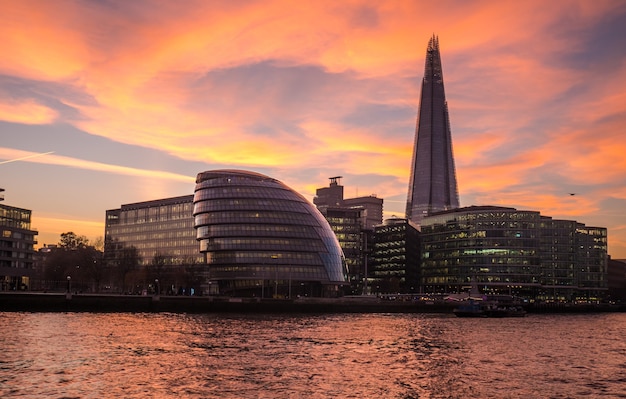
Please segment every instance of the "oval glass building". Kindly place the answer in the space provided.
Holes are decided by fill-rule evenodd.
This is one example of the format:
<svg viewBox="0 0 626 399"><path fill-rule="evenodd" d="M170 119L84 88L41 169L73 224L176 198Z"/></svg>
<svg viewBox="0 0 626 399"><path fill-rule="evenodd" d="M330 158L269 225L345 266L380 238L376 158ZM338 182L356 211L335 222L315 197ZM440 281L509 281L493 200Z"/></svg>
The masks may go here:
<svg viewBox="0 0 626 399"><path fill-rule="evenodd" d="M326 220L316 208L302 196L279 181L259 173L237 170L216 170L203 172L197 175L194 197L194 224L198 241L209 271L209 292L214 294L268 298L278 298L302 296L332 297L338 295L340 286L345 283L347 273L344 257L336 237Z"/></svg>

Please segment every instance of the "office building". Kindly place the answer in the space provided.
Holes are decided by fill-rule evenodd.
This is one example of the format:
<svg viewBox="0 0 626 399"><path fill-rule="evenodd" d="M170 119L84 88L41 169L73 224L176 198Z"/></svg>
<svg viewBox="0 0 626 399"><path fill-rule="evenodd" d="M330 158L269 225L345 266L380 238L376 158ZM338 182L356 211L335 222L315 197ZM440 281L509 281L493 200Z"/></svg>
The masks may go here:
<svg viewBox="0 0 626 399"><path fill-rule="evenodd" d="M389 218L382 224L375 227L373 234L372 251L370 259L369 284L370 292L380 294L393 294L400 293L405 294L418 292L420 283L420 234L417 228L406 218Z"/></svg>
<svg viewBox="0 0 626 399"><path fill-rule="evenodd" d="M34 275L34 262L33 258L35 254L34 247L36 240L37 231L31 229L31 211L26 209L0 204L0 290L4 291L11 290L25 290L30 288L31 279ZM3 193L5 189L0 189L0 201L4 200Z"/></svg>
<svg viewBox="0 0 626 399"><path fill-rule="evenodd" d="M327 207L324 211L324 215L337 239L345 257L349 287L347 286L343 293L350 295L355 295L363 293L365 274L365 258L364 243L366 231L362 229L362 209L358 209L337 207Z"/></svg>
<svg viewBox="0 0 626 399"><path fill-rule="evenodd" d="M210 284L221 294L239 296L272 297L316 296L331 297L340 295L340 290L346 283L347 271L342 251L337 239L323 215L305 198L277 180L258 173L238 170L215 170L198 173L194 197L194 215L198 241L208 267Z"/></svg>
<svg viewBox="0 0 626 399"><path fill-rule="evenodd" d="M365 280L368 273L368 258L370 244L375 226L382 224L383 206L383 200L374 195L344 199L344 186L340 184L341 175L329 178L330 186L317 189L313 202L326 218L337 238L344 253L348 269L348 279L350 283L350 287L345 294L362 294L367 284Z"/></svg>
<svg viewBox="0 0 626 399"><path fill-rule="evenodd" d="M422 82L421 95L416 126L415 138L409 184L406 212L406 217L414 223L419 226L423 217L435 212L458 208L459 202L449 116L444 89L442 66L438 38L434 36L430 39L427 49L424 76Z"/></svg>
<svg viewBox="0 0 626 399"><path fill-rule="evenodd" d="M355 209L360 210L360 223L363 229L371 230L377 225L381 224L383 220L383 199L379 198L374 194L366 196L351 198L344 198L344 186L340 184L341 175L329 178L330 182L329 186L317 189L313 202L322 214L326 214L326 209L331 208L336 208Z"/></svg>
<svg viewBox="0 0 626 399"><path fill-rule="evenodd" d="M178 293L193 288L200 294L203 282L202 271L203 256L200 254L194 228L193 207L193 195L175 197L121 205L119 209L106 210L104 257L110 268L124 268L120 264L128 254L128 250L133 248L133 255L137 256L137 270L132 270L127 278L134 281L121 281L116 283L119 290L122 286L133 287L139 285L142 289L153 284L155 278L159 279L164 292Z"/></svg>
<svg viewBox="0 0 626 399"><path fill-rule="evenodd" d="M540 300L553 301L597 300L605 295L607 290L607 232L605 228L589 227L575 221L555 220L537 212L490 206L474 206L436 213L422 220L421 236L422 244L421 281L424 292L461 292L474 280L484 294L508 294Z"/></svg>

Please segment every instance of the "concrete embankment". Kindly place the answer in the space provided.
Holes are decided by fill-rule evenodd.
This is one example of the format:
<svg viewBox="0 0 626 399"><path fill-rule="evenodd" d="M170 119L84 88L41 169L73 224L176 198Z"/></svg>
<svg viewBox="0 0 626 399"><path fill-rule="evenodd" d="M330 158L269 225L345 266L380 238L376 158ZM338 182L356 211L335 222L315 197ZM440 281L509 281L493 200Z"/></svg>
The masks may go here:
<svg viewBox="0 0 626 399"><path fill-rule="evenodd" d="M326 298L282 299L239 298L188 296L159 296L106 295L88 294L39 293L0 293L0 311L55 312L173 312L196 313L226 312L287 313L450 313L454 307L449 303L429 304L406 301L391 301L381 300L375 297L367 298L342 298L330 299Z"/></svg>
<svg viewBox="0 0 626 399"><path fill-rule="evenodd" d="M248 313L451 313L457 303L451 302L424 302L383 300L374 296L362 297L280 299L236 298L205 296L147 296L91 294L40 293L30 292L1 292L0 297L0 311L51 312L161 312L184 313L215 313L219 312ZM528 313L580 313L603 312L626 312L626 306L602 304L532 304L525 307Z"/></svg>

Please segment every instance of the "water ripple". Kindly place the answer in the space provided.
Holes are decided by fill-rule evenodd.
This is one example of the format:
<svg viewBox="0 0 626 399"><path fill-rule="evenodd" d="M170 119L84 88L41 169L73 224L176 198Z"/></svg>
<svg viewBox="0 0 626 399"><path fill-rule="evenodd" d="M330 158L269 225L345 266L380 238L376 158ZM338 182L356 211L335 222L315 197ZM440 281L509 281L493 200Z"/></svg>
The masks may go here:
<svg viewBox="0 0 626 399"><path fill-rule="evenodd" d="M534 315L521 319L459 319L445 315L352 314L340 315L192 315L176 314L0 313L3 333L0 337L0 397L103 398L368 398L431 399L454 398L568 398L587 397L626 398L626 344L622 336L626 326L626 314L554 316Z"/></svg>

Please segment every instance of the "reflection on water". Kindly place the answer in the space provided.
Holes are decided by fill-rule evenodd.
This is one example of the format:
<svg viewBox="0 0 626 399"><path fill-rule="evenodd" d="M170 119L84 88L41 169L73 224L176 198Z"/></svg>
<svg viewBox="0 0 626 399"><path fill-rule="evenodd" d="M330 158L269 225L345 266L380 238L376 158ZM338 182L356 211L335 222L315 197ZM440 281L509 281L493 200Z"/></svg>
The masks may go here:
<svg viewBox="0 0 626 399"><path fill-rule="evenodd" d="M626 314L576 315L534 315L524 318L502 319L461 319L443 315L398 314L294 315L193 315L169 314L0 313L0 351L0 397L99 398L103 397L128 398L171 397L200 398L568 398L588 397L626 398Z"/></svg>

